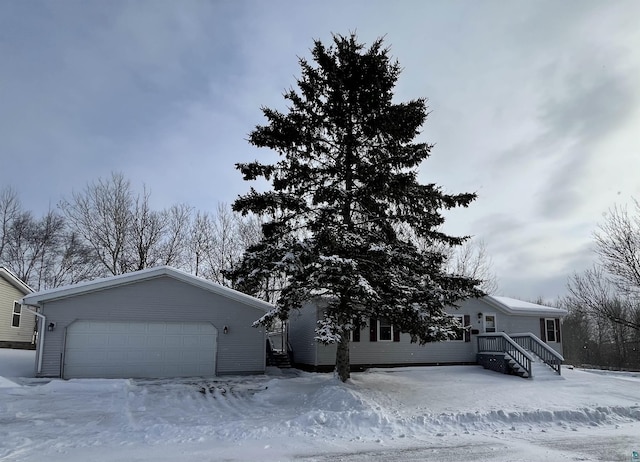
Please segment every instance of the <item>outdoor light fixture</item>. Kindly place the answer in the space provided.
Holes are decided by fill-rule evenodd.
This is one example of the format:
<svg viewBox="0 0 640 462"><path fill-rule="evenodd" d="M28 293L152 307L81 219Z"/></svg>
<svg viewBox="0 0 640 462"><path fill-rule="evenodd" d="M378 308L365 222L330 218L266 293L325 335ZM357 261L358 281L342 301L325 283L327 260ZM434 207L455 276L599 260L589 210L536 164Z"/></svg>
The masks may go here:
<svg viewBox="0 0 640 462"><path fill-rule="evenodd" d="M49 331L53 331L55 328L55 324L54 322L50 322L48 325L47 330Z"/></svg>
<svg viewBox="0 0 640 462"><path fill-rule="evenodd" d="M230 329L226 326L224 326L223 331L224 334L228 334L229 330Z"/></svg>
<svg viewBox="0 0 640 462"><path fill-rule="evenodd" d="M478 319L482 319L483 315L480 311L477 316L478 316Z"/></svg>

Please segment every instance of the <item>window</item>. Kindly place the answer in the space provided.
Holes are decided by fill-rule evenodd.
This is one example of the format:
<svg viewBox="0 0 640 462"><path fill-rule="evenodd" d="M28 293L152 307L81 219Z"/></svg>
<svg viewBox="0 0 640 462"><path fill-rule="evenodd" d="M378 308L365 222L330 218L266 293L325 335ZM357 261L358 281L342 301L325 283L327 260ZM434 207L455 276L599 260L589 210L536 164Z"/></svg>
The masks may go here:
<svg viewBox="0 0 640 462"><path fill-rule="evenodd" d="M16 301L13 306L12 327L16 327L16 328L20 327L21 309L22 307L20 303Z"/></svg>
<svg viewBox="0 0 640 462"><path fill-rule="evenodd" d="M350 341L353 342L360 342L360 330L361 330L359 326L355 326L354 330L350 331Z"/></svg>
<svg viewBox="0 0 640 462"><path fill-rule="evenodd" d="M383 318L378 319L372 316L369 321L369 331L370 335L369 338L370 342L387 341L400 342L400 330L394 327L389 319Z"/></svg>
<svg viewBox="0 0 640 462"><path fill-rule="evenodd" d="M393 341L393 327L390 321L386 318L381 318L378 322L378 341Z"/></svg>
<svg viewBox="0 0 640 462"><path fill-rule="evenodd" d="M545 318L545 324L546 342L557 342L559 341L558 337L557 324L555 319L551 318Z"/></svg>
<svg viewBox="0 0 640 462"><path fill-rule="evenodd" d="M488 333L492 333L497 332L497 329L496 318L495 314L487 314L484 316L484 320L485 332Z"/></svg>
<svg viewBox="0 0 640 462"><path fill-rule="evenodd" d="M453 315L452 317L458 320L460 327L457 331L455 337L450 339L450 341L464 341L465 339L464 329L465 325L464 320L464 316L462 315Z"/></svg>

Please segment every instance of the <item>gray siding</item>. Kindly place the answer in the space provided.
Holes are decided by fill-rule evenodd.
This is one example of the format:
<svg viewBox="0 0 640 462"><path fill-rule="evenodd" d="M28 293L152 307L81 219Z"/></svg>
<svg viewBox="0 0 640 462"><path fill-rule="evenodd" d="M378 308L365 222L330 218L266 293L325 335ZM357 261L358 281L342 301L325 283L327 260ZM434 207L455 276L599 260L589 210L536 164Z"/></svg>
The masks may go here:
<svg viewBox="0 0 640 462"><path fill-rule="evenodd" d="M217 362L217 374L262 373L265 368L265 329L252 327L252 323L262 315L264 311L167 276L155 278L48 302L43 305L43 313L47 318L47 323L56 322L55 330L46 333L41 376L60 377L66 327L77 320L195 322L210 322L218 329ZM228 334L222 334L224 325L228 327Z"/></svg>
<svg viewBox="0 0 640 462"><path fill-rule="evenodd" d="M511 316L504 320L505 325L504 329L499 326L499 330L508 333L522 333L529 332L534 334L539 338L543 337L540 326L540 319L544 316ZM552 348L558 353L563 354L562 349L562 344L558 342L547 342L547 345ZM551 314L545 317L556 319ZM560 339L562 340L562 331Z"/></svg>
<svg viewBox="0 0 640 462"><path fill-rule="evenodd" d="M29 312L23 307L19 328L12 327L13 310L14 302L22 299L26 294L19 290L0 274L0 342L31 344L35 322L35 315Z"/></svg>
<svg viewBox="0 0 640 462"><path fill-rule="evenodd" d="M382 341L370 342L369 327L367 326L361 330L360 342L350 342L350 361L353 366L364 365L383 365L396 364L401 365L426 364L466 363L475 362L476 350L476 344L473 335L471 342L458 341L436 342L423 345L411 343L409 334L401 334L399 342ZM325 366L335 364L336 345L317 345L317 366ZM453 314L470 314L474 307L467 308L463 307L458 310L454 309L448 310Z"/></svg>
<svg viewBox="0 0 640 462"><path fill-rule="evenodd" d="M423 364L476 363L477 344L476 335L471 335L471 342L455 341L436 342L423 345L410 342L409 334L401 334L399 342L370 341L368 326L361 330L360 342L350 342L350 359L352 365L385 365L396 364L400 365ZM290 338L294 351L294 356L297 362L314 366L329 366L335 364L336 345L319 345L308 332L312 332L321 310L314 310L312 306L305 306L295 324L295 329L290 332ZM531 332L540 338L540 316L509 315L480 299L470 299L460 303L458 308L451 307L447 311L452 314L469 315L471 328L483 333L483 321L478 317L478 313L492 313L496 314L497 331L509 333ZM562 346L559 342L547 344L562 354ZM310 351L311 344L315 346L316 352ZM299 335L305 338L294 342ZM302 348L299 357L296 347Z"/></svg>
<svg viewBox="0 0 640 462"><path fill-rule="evenodd" d="M310 303L306 303L300 311L291 311L288 327L288 337L293 351L295 363L305 364L314 366L318 365L316 361L317 342L315 340L315 334L316 322L318 318L317 314L320 309L314 304Z"/></svg>

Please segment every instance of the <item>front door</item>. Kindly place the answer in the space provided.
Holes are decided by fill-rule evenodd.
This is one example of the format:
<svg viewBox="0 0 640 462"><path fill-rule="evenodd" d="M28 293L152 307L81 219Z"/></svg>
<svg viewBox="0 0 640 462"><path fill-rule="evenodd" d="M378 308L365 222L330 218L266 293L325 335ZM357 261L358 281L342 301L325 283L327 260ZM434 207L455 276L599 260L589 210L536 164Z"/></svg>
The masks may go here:
<svg viewBox="0 0 640 462"><path fill-rule="evenodd" d="M496 315L494 314L485 314L484 317L484 332L487 333L493 333L497 332L497 328Z"/></svg>

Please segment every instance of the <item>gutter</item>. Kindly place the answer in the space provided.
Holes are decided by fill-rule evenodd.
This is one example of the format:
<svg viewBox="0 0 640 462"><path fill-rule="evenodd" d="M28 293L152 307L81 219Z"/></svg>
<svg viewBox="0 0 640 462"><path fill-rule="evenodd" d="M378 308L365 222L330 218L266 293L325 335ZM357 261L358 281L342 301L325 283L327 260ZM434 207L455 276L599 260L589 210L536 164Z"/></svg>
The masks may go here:
<svg viewBox="0 0 640 462"><path fill-rule="evenodd" d="M38 349L38 353L37 374L40 374L42 369L43 354L44 342L45 333L47 329L46 324L46 316L31 309L27 306L25 306L26 310L41 318L41 322L40 329L38 332L38 343L37 347Z"/></svg>

